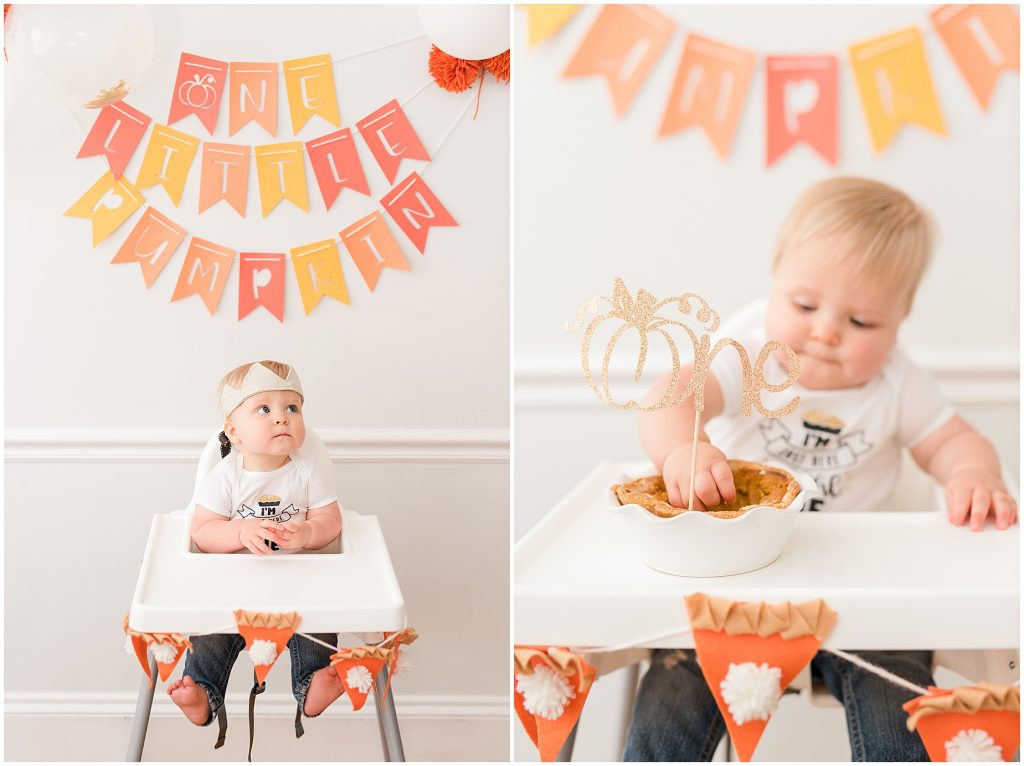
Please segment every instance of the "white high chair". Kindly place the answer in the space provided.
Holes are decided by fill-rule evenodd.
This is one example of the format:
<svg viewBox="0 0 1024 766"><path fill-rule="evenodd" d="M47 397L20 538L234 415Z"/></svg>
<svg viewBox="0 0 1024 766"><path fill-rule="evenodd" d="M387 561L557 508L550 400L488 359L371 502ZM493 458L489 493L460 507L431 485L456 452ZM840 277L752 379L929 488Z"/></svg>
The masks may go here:
<svg viewBox="0 0 1024 766"><path fill-rule="evenodd" d="M217 433L207 443L200 458L192 500L185 509L154 515L128 619L132 629L144 632L175 632L183 635L233 631L233 610L240 609L267 612L297 611L302 619L300 628L303 633L353 633L367 643L367 635L399 631L407 627L405 605L376 517L343 510L342 532L337 540L317 552L258 557L250 555L200 553L191 542L190 525L197 491L206 475L221 459ZM393 695L387 693L388 667L383 668L375 680L374 699L385 761L405 761ZM156 685L157 664L151 654L149 672L154 683L141 682L126 759L140 762ZM331 463L326 447L316 433L308 429L303 450L327 468ZM301 593L293 589L296 581L304 583Z"/></svg>

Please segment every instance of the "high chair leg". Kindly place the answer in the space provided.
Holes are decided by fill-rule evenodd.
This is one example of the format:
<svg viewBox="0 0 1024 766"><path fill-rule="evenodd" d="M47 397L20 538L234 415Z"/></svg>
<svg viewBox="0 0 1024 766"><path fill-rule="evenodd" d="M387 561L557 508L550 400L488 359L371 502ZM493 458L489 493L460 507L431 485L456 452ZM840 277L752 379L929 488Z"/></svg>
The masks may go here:
<svg viewBox="0 0 1024 766"><path fill-rule="evenodd" d="M381 737L384 760L391 762L404 762L405 758L398 721L393 698L393 692L389 689L385 698L388 676L388 669L386 665L376 677L374 698Z"/></svg>
<svg viewBox="0 0 1024 766"><path fill-rule="evenodd" d="M149 678L142 682L139 692L125 761L132 762L140 762L141 759L156 687L157 675L157 661L151 654L150 659Z"/></svg>
<svg viewBox="0 0 1024 766"><path fill-rule="evenodd" d="M555 758L555 762L571 762L579 723L578 719L577 722L573 727Z"/></svg>

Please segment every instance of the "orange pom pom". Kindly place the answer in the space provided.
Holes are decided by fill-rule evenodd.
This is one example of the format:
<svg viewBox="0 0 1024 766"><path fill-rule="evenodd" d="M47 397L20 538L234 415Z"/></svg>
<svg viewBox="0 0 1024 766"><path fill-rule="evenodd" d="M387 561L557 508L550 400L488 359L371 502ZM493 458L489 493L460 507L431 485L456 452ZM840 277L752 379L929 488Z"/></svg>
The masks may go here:
<svg viewBox="0 0 1024 766"><path fill-rule="evenodd" d="M495 78L501 81L510 82L510 50L505 52L484 60L482 63L486 70L490 72Z"/></svg>
<svg viewBox="0 0 1024 766"><path fill-rule="evenodd" d="M435 82L442 88L451 92L462 92L470 88L481 74L481 62L461 59L447 54L435 46L432 46L429 57L428 70Z"/></svg>

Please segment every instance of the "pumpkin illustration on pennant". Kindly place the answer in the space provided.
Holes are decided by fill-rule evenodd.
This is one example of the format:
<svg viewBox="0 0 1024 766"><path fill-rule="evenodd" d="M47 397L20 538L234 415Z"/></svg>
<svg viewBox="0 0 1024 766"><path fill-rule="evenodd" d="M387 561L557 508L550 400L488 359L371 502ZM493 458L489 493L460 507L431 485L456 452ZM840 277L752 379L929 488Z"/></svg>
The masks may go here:
<svg viewBox="0 0 1024 766"><path fill-rule="evenodd" d="M193 78L182 83L178 92L179 99L185 104L195 109L210 109L216 104L218 95L215 85L215 77L211 74L197 74Z"/></svg>

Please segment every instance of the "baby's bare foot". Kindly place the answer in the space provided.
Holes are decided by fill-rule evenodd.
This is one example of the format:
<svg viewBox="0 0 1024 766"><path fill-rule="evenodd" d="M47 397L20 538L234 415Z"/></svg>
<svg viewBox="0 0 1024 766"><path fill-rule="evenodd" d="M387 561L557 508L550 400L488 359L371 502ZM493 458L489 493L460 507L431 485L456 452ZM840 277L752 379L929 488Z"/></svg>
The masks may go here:
<svg viewBox="0 0 1024 766"><path fill-rule="evenodd" d="M333 667L328 666L317 671L313 676L308 688L303 709L306 715L313 716L320 714L344 693L344 687L340 678Z"/></svg>
<svg viewBox="0 0 1024 766"><path fill-rule="evenodd" d="M171 698L191 722L197 725L205 725L210 713L210 707L207 694L204 688L196 684L190 676L185 676L180 680L168 685L167 692Z"/></svg>

